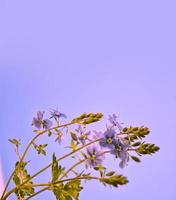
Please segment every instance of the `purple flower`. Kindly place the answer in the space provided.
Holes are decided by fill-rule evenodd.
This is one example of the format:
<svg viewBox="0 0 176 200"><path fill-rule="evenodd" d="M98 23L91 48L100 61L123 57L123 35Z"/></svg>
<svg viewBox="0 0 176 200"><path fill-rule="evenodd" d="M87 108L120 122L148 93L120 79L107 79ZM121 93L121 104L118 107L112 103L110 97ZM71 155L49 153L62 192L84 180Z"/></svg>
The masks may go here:
<svg viewBox="0 0 176 200"><path fill-rule="evenodd" d="M96 140L102 138L104 134L103 133L102 131L97 131L95 129L91 135L90 139L92 140Z"/></svg>
<svg viewBox="0 0 176 200"><path fill-rule="evenodd" d="M37 129L41 129L43 126L44 129L48 129L52 126L52 122L48 119L43 120L43 117L45 112L43 111L38 111L37 113L37 117L34 117L32 123L32 125L36 127Z"/></svg>
<svg viewBox="0 0 176 200"><path fill-rule="evenodd" d="M43 127L44 129L48 129L51 128L52 124L52 121L48 119L44 119L46 120L43 120Z"/></svg>
<svg viewBox="0 0 176 200"><path fill-rule="evenodd" d="M116 156L116 158L120 158L121 160L119 164L120 167L123 168L124 168L129 160L129 154L127 150L128 150L129 146L130 145L126 143L124 139L119 139L115 141L114 144L114 149L110 152Z"/></svg>
<svg viewBox="0 0 176 200"><path fill-rule="evenodd" d="M86 162L86 166L95 167L101 165L105 157L103 152L102 152L95 146L90 146L86 149L87 151L88 160Z"/></svg>
<svg viewBox="0 0 176 200"><path fill-rule="evenodd" d="M50 113L51 117L49 118L53 118L57 121L60 121L58 120L62 117L66 118L66 115L58 111L58 109L53 109Z"/></svg>
<svg viewBox="0 0 176 200"><path fill-rule="evenodd" d="M78 139L83 145L85 144L87 140L89 140L88 136L92 133L89 131L87 132L85 128L83 126L79 125L78 127L79 128L75 130L79 133L77 134L79 134Z"/></svg>
<svg viewBox="0 0 176 200"><path fill-rule="evenodd" d="M114 126L118 126L116 127L121 131L122 130L122 126L120 124L117 119L117 115L115 114L111 114L113 115L109 115L109 119L110 123Z"/></svg>
<svg viewBox="0 0 176 200"><path fill-rule="evenodd" d="M37 117L34 117L32 123L32 125L36 127L38 129L40 129L42 125L43 121L43 119L44 111L38 111L37 113Z"/></svg>
<svg viewBox="0 0 176 200"><path fill-rule="evenodd" d="M115 130L111 129L107 129L104 134L104 137L100 140L99 144L101 145L99 146L106 147L107 147L111 149L114 147L114 143L116 139L115 137L116 133Z"/></svg>

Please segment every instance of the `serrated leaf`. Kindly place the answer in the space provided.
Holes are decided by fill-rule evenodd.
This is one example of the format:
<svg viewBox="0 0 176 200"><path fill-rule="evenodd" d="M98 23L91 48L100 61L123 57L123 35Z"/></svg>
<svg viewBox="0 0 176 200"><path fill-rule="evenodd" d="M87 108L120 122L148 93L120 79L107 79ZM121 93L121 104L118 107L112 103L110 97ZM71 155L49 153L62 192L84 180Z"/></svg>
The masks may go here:
<svg viewBox="0 0 176 200"><path fill-rule="evenodd" d="M81 181L79 180L73 180L75 181L71 181L65 184L64 189L73 199L78 200L79 194L79 193L83 188L81 186Z"/></svg>
<svg viewBox="0 0 176 200"><path fill-rule="evenodd" d="M63 183L57 184L53 186L52 190L57 200L78 200L80 191L84 188L81 187L81 181L79 180L73 180L75 181L70 181L68 182L64 185Z"/></svg>
<svg viewBox="0 0 176 200"><path fill-rule="evenodd" d="M27 163L23 162L17 162L15 166L15 171L13 176L13 180L16 186L17 186L23 183L24 182L26 182L30 177L30 176L25 168L25 167ZM32 187L33 182L31 180L29 181L21 187L16 190L15 193L17 195L18 199L23 198L26 196L30 196L31 195L35 192L34 187Z"/></svg>
<svg viewBox="0 0 176 200"><path fill-rule="evenodd" d="M53 155L52 164L52 181L53 183L56 182L61 174L64 173L65 168L60 165L58 165L58 162L56 157L54 153Z"/></svg>
<svg viewBox="0 0 176 200"><path fill-rule="evenodd" d="M58 162L56 157L54 153L53 155L52 166L52 182L56 182L58 179L61 173L61 166L58 165Z"/></svg>

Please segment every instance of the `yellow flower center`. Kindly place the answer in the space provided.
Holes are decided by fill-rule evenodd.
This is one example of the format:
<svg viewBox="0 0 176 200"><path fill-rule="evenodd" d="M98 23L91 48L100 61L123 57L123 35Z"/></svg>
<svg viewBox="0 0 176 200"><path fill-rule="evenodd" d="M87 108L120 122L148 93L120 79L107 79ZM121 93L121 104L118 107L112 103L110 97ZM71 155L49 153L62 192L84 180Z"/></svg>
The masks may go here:
<svg viewBox="0 0 176 200"><path fill-rule="evenodd" d="M107 141L107 143L111 144L113 142L112 138L108 138Z"/></svg>
<svg viewBox="0 0 176 200"><path fill-rule="evenodd" d="M86 134L82 134L81 138L82 136L82 140L83 138L84 140L88 137L87 136Z"/></svg>
<svg viewBox="0 0 176 200"><path fill-rule="evenodd" d="M96 157L93 153L91 156L92 161L93 160L97 159L96 158Z"/></svg>

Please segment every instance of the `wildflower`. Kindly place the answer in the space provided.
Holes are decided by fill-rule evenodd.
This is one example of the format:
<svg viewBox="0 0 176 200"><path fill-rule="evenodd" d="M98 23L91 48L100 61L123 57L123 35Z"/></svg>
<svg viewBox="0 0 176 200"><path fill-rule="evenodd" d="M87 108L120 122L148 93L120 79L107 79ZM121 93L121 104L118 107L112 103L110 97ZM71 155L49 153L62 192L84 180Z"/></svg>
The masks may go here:
<svg viewBox="0 0 176 200"><path fill-rule="evenodd" d="M43 119L44 111L38 111L37 113L37 117L34 117L32 123L32 125L36 127L38 129L40 129L42 125L43 121Z"/></svg>
<svg viewBox="0 0 176 200"><path fill-rule="evenodd" d="M102 131L98 131L94 130L90 136L92 136L90 138L91 140L95 140L99 139L103 137L103 132Z"/></svg>
<svg viewBox="0 0 176 200"><path fill-rule="evenodd" d="M117 127L120 131L122 130L122 126L121 125L118 121L117 119L117 115L115 114L111 114L113 115L109 115L109 120L112 125Z"/></svg>
<svg viewBox="0 0 176 200"><path fill-rule="evenodd" d="M36 127L37 129L41 129L43 126L44 129L48 129L52 126L52 122L48 119L44 119L43 121L43 117L45 112L43 111L38 111L37 113L37 117L35 117L33 118L32 125Z"/></svg>
<svg viewBox="0 0 176 200"><path fill-rule="evenodd" d="M100 140L99 145L100 143L100 146L104 147L113 148L114 146L114 142L116 139L115 138L116 134L115 130L111 129L107 129L104 134L104 137Z"/></svg>
<svg viewBox="0 0 176 200"><path fill-rule="evenodd" d="M123 168L124 168L129 160L129 155L128 150L129 146L126 142L126 141L122 139L119 139L115 141L114 144L114 149L110 152L116 156L116 158L120 158L121 160L119 164L120 167Z"/></svg>
<svg viewBox="0 0 176 200"><path fill-rule="evenodd" d="M44 119L46 120L43 120L43 127L44 129L48 129L51 128L52 124L52 121L48 119Z"/></svg>
<svg viewBox="0 0 176 200"><path fill-rule="evenodd" d="M67 118L66 117L66 115L58 111L58 109L53 109L50 113L51 117L49 118L53 118L58 122L61 117Z"/></svg>
<svg viewBox="0 0 176 200"><path fill-rule="evenodd" d="M88 166L92 167L95 167L101 165L105 157L103 152L102 152L95 146L90 146L85 150L87 150L88 160L87 158L86 164L87 168Z"/></svg>
<svg viewBox="0 0 176 200"><path fill-rule="evenodd" d="M79 124L78 129L75 130L79 133L77 134L79 134L78 139L83 145L87 142L85 141L90 139L87 137L92 133L90 131L86 132L86 131L85 127L84 127L80 125Z"/></svg>

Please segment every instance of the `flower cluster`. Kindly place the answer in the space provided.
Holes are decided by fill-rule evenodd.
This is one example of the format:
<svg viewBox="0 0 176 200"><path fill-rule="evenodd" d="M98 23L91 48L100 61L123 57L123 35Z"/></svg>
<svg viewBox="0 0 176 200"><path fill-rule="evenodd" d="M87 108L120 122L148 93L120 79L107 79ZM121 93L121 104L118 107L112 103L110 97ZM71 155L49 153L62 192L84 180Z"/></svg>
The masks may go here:
<svg viewBox="0 0 176 200"><path fill-rule="evenodd" d="M61 118L66 118L65 114L56 109L51 109L48 118L44 111L38 111L36 116L32 119L32 125L36 134L31 140L22 154L20 154L21 140L13 139L8 139L15 147L16 152L19 159L16 163L14 170L8 181L4 191L1 197L1 200L6 200L11 194L15 193L18 199L29 199L37 195L46 190L52 191L56 198L57 199L70 199L68 200L78 199L81 189L82 191L81 180L89 180L94 179L99 181L105 185L110 185L116 187L129 183L126 177L118 174L114 171L109 171L105 166L105 162L104 162L109 154L119 161L119 167L124 168L130 160L137 162L140 162L139 157L147 154L151 155L159 150L159 147L154 144L147 143L143 140L150 132L148 128L143 126L139 127L135 127L131 126L127 127L123 127L123 124L119 122L116 114L109 115L109 120L105 130L89 130L88 125L99 121L103 118L103 113L85 113L73 119L69 122L62 124ZM50 144L42 144L38 142L39 137L44 135L53 138L52 136L56 137L54 141L58 141L57 145L63 145L64 143L61 144L63 137L68 138L65 140L67 144L66 148L71 148L71 152L65 154L58 158L53 152L52 161L49 165L45 166L35 174L31 176L26 169L27 162L26 161L26 156L30 148L32 147L36 150L38 154L47 155L47 149ZM39 184L35 183L31 180L48 169L51 168L52 176L46 183ZM74 159L75 163L70 167L60 166L61 161L67 158ZM11 181L13 179L15 186L8 192L6 192ZM39 190L35 191L37 186L47 186ZM83 169L79 170L76 166L82 165ZM92 172L96 174L98 170L98 176L92 176ZM87 170L93 169L91 173Z"/></svg>

